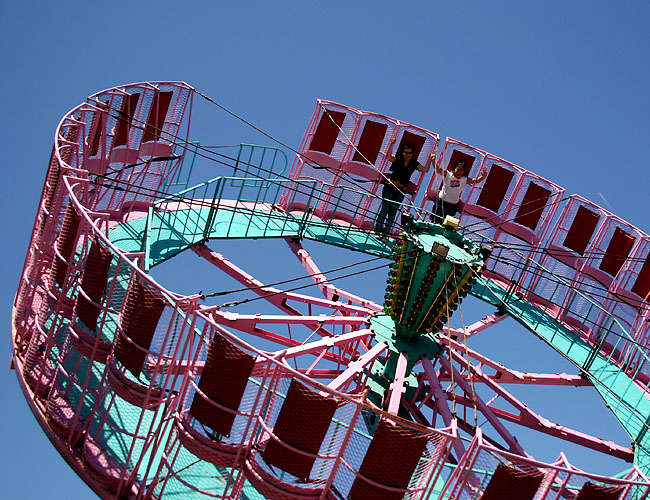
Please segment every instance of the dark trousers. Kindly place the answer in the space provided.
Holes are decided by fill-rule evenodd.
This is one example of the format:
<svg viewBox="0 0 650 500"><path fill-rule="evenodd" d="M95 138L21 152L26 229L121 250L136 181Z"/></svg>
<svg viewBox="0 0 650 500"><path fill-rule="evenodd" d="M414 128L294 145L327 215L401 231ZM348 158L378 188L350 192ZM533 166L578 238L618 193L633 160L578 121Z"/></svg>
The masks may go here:
<svg viewBox="0 0 650 500"><path fill-rule="evenodd" d="M376 233L385 234L390 234L392 233L396 215L399 207L404 198L404 194L394 186L389 184L383 186L382 195L382 203L376 220L373 229Z"/></svg>
<svg viewBox="0 0 650 500"><path fill-rule="evenodd" d="M458 210L458 204L449 203L437 198L435 206L433 212L431 216L431 220L436 223L441 224L444 220L447 215L455 216Z"/></svg>

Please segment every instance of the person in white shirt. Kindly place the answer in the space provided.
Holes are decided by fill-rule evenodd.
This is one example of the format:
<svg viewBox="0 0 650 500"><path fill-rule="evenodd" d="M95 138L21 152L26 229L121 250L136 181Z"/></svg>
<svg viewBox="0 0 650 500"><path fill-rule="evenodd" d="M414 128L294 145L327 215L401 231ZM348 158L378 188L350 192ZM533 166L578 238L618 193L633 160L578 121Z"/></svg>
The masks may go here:
<svg viewBox="0 0 650 500"><path fill-rule="evenodd" d="M447 215L456 216L461 193L467 184L471 185L482 181L487 176L487 170L483 169L476 178L470 178L465 175L465 161L459 160L455 164L452 170L444 170L440 166L436 166L436 172L443 176L443 180L442 187L438 195L431 219L435 222L441 223Z"/></svg>

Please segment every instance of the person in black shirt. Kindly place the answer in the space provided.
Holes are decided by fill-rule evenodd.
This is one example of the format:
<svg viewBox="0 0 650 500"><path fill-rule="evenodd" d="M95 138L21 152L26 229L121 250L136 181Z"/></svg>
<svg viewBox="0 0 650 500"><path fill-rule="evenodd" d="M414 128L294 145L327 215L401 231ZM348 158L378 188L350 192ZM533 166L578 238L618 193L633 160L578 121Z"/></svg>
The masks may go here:
<svg viewBox="0 0 650 500"><path fill-rule="evenodd" d="M414 145L409 142L404 142L400 147L396 155L392 155L392 150L396 139L392 139L387 151L387 155L392 163L388 175L383 179L382 202L378 215L373 227L373 232L382 236L391 235L399 205L404 199L410 178L414 171L427 172L431 162L436 156L435 150L428 158L424 166L417 161Z"/></svg>

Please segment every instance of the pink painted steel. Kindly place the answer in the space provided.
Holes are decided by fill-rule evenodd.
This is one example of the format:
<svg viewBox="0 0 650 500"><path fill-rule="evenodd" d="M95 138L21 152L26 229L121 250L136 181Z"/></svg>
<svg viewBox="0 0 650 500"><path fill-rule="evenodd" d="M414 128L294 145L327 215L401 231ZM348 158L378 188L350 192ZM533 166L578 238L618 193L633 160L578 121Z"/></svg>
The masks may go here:
<svg viewBox="0 0 650 500"><path fill-rule="evenodd" d="M506 442L513 453L524 456L528 456L516 438L503 424L496 416L487 403L485 403L481 397L473 391L472 387L462 378L456 369L444 356L439 359L441 364L450 374L453 370L455 382L473 402L498 433ZM454 352L450 351L453 357Z"/></svg>
<svg viewBox="0 0 650 500"><path fill-rule="evenodd" d="M387 412L394 415L397 415L400 409L401 401L406 390L405 384L405 380L408 375L407 371L408 359L407 353L403 352L398 354L398 357L395 374L393 381L390 385L388 396Z"/></svg>
<svg viewBox="0 0 650 500"><path fill-rule="evenodd" d="M634 465L622 478L610 478L587 473L572 466L562 454L554 464L547 464L504 451L488 443L479 427L467 451L452 474L441 493L441 497L453 499L466 498L466 495L477 496L482 492L499 465L506 462L517 470L542 473L544 477L534 497L539 500L559 500L563 498L574 498L579 492L583 484L590 481L606 486L618 488L626 492L621 498L629 498L627 494L633 486L640 497L646 497L650 492L649 479ZM483 486L477 486L476 476L481 476Z"/></svg>
<svg viewBox="0 0 650 500"><path fill-rule="evenodd" d="M416 146L419 163L424 164L439 142L439 135L422 128L374 113L357 110L334 102L319 100L292 166L290 175L292 179L308 179L328 183L326 194L316 206L312 207L314 215L329 220L341 220L365 228L370 227L379 208L380 201L378 197L363 196L350 191L345 192L345 199L340 200L341 188L359 189L359 184L349 178L349 174L371 182L369 187L364 184L364 190L377 195L389 167L386 151L391 141L397 141L393 151L405 140L422 143ZM335 127L338 131L334 146L323 151L319 147L314 150L310 147L317 131L322 132L321 122L338 121L332 114L343 115L343 121ZM379 151L373 151L374 162L359 153L359 148L365 149L364 132L370 124L380 124L386 127ZM280 203L285 210L306 210L307 200L290 194L295 185L290 185L284 191ZM410 193L416 193L425 177L415 172L412 179L412 184L407 190L408 197L405 203L410 204L413 197Z"/></svg>
<svg viewBox="0 0 650 500"><path fill-rule="evenodd" d="M263 284L203 244L193 250L279 309L285 315L256 315L231 313L201 304L199 296L183 296L166 289L143 272L144 254L124 252L110 242L107 234L121 222L145 216L154 197L178 171L182 158L173 154L180 130L191 108L193 89L182 82L144 83L101 91L70 112L60 123L13 310L14 365L32 411L58 450L93 489L104 497L162 497L168 482L182 480L181 449L230 467L224 480L233 498L241 494L245 477L272 498L328 498L345 483L341 477L358 478L373 423L405 408L430 429L399 421L402 425L427 436L426 450L407 488L412 498L425 498L441 475L451 448L459 462L445 488L452 499L464 492L480 493L479 469L491 475L497 466L489 457L498 456L516 465L545 471L539 498L574 497L580 493L569 481L554 482L561 474L648 493L648 481L636 467L623 479L600 478L577 470L565 460L546 465L528 458L501 421L510 421L629 460L629 449L548 422L502 388L503 384L585 385L586 381L574 375L525 373L509 369L442 335L451 352L442 356L440 374L429 359L416 363L419 393L407 402L404 398L407 358L400 353L396 378L391 382L386 413L365 401L374 362L387 351L387 344L376 341L367 326L369 315L381 312L381 306L331 285L308 253L296 241L287 242L327 298L285 292ZM624 325L620 335L644 342L649 338L646 283L643 268L650 251L650 237L596 206L603 217L583 252L566 253L564 245L577 205L588 206L584 200L571 196L549 238L547 231L562 200L563 189L517 166L459 141L448 138L438 162L446 167L459 154L474 158L471 176L483 165L504 173L503 201L485 200L480 183L468 191L463 218L467 230L472 216L483 223L481 234L519 251L521 258L574 263L569 272L581 291L593 290L591 281L609 273L595 322L600 325L613 316ZM387 167L386 148L391 138L400 141L410 134L423 138L422 159L439 143L437 134L389 118L320 100L299 150L342 173L368 178L375 193ZM316 457L319 488L292 484L273 475L258 451L267 445L293 378L326 401L336 401L336 413ZM220 335L255 359L234 419L230 437L220 442L195 423L189 411L205 364L210 338ZM164 298L164 309L144 353L138 379L109 353L118 340L113 332L130 280L137 280ZM538 276L529 271L516 286L521 296L539 297L538 306L570 325L566 311L587 317L569 286L556 296L542 291ZM495 448L479 429L466 451L456 431L456 424L471 435L475 429L446 406L449 398L466 408L477 405L517 455ZM338 191L332 187L316 210L324 218L365 228L376 198L360 196L358 217L333 203ZM89 260L94 239L112 254L106 289L89 294L80 274ZM650 371L643 357L633 357L629 338L623 343L602 344L604 350L642 384L650 383ZM324 109L343 113L344 119L329 153L308 150ZM552 192L535 229L514 222L532 184ZM494 313L462 330L446 329L447 336L472 337L505 317ZM478 382L516 409L508 412L475 396L471 386ZM66 238L65 210L80 214L72 245L63 255L58 244ZM610 247L622 248L620 230L635 238L623 266L614 267ZM292 165L292 179L324 177L300 155ZM97 314L94 330L79 323L74 306L87 300ZM152 108L154 96L172 92L164 121ZM253 347L229 330L264 339L274 353ZM111 409L132 405L132 423L121 422L111 416ZM67 278L54 285L52 266L65 256ZM421 207L429 206L437 182L433 178ZM196 484L187 484L188 490L215 495ZM433 430L437 413L448 428ZM120 454L110 447L114 435L120 438ZM491 267L492 275L508 278L510 273ZM354 146L375 161L367 166ZM224 206L242 208L242 201L224 201ZM125 129L119 119L127 111L129 124ZM188 208L176 201L167 208ZM558 298L557 310L547 306ZM352 186L344 180L334 187ZM102 374L94 380L91 369ZM546 248L546 258L536 252Z"/></svg>
<svg viewBox="0 0 650 500"><path fill-rule="evenodd" d="M493 325L498 323L509 316L504 313L497 312L493 314L486 316L480 320L462 329L458 329L449 327L442 328L446 335L451 336L462 336L465 340L483 331Z"/></svg>
<svg viewBox="0 0 650 500"><path fill-rule="evenodd" d="M323 339L307 343L291 348L282 351L281 356L283 359L287 359L308 354L313 354L320 353L334 347L338 347L359 340L369 340L368 337L372 335L372 331L368 329L364 329L332 337L326 337Z"/></svg>
<svg viewBox="0 0 650 500"><path fill-rule="evenodd" d="M365 370L369 371L374 361L387 349L387 345L381 342L374 345L371 349L356 360L351 362L344 371L337 376L328 386L331 390L340 391L347 390L348 385Z"/></svg>
<svg viewBox="0 0 650 500"><path fill-rule="evenodd" d="M369 312L379 312L383 311L382 306L376 303L349 293L329 283L326 277L321 271L309 253L304 249L300 243L293 240L287 240L288 245L317 285L328 300L333 300L334 298L347 300L353 304L358 304ZM338 300L333 301L338 304Z"/></svg>
<svg viewBox="0 0 650 500"><path fill-rule="evenodd" d="M441 337L444 345L450 345L462 353L468 358L475 360L476 366L482 368L487 367L495 371L493 374L484 374L488 377L499 384L531 384L554 385L587 386L593 385L582 376L563 373L548 374L531 372L522 372L505 366L470 348L463 345L460 341L450 338L448 333ZM481 380L467 373L462 373L463 377L474 382L481 382ZM442 374L440 380L449 381L449 374ZM468 363L466 359L463 363Z"/></svg>
<svg viewBox="0 0 650 500"><path fill-rule="evenodd" d="M361 298L350 301L360 304L359 306L310 296L292 292L287 292L273 287L267 286L234 264L222 255L209 249L205 244L192 247L193 251L213 264L221 270L244 285L251 287L251 290L267 300L272 304L290 314L300 314L296 309L286 305L285 300L291 300L312 305L332 308L346 314L367 314L371 311L380 310L379 305ZM319 273L316 269L310 274Z"/></svg>
<svg viewBox="0 0 650 500"><path fill-rule="evenodd" d="M446 402L447 396L441 385L432 361L427 358L422 358L422 365L424 373L430 384L433 400L435 407L436 413L440 414L446 427L451 425L455 421L455 417L450 410ZM456 457L459 458L465 454L465 447L463 441L459 440L453 440L452 445L456 453ZM426 400L422 402L423 405L427 403Z"/></svg>
<svg viewBox="0 0 650 500"><path fill-rule="evenodd" d="M629 462L633 461L633 450L628 447L624 447L603 439L593 437L589 435L552 422L535 413L525 404L519 400L489 377L484 374L480 367L468 362L464 357L455 352L451 354L458 363L462 365L477 379L481 381L495 393L497 397L514 407L518 414L511 413L492 405L489 403L485 406L496 416L503 420L507 420L568 441L623 459ZM473 404L470 400L464 401L458 397L458 401L464 404ZM462 346L456 345L456 349L462 351Z"/></svg>

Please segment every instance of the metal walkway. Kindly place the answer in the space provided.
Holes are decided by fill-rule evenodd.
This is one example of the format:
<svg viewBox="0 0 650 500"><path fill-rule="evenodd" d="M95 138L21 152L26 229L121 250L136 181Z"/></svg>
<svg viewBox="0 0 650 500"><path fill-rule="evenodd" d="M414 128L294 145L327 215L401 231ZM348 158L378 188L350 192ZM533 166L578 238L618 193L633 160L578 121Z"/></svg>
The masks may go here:
<svg viewBox="0 0 650 500"><path fill-rule="evenodd" d="M160 203L151 208L148 215L140 213L110 230L110 241L127 252L145 252L147 268L157 265L198 243L214 238L305 238L374 255L389 257L391 245L389 241L380 239L368 231L323 220L311 214L286 213L273 204L225 200L185 200L181 202L165 202L163 209ZM606 356L542 310L492 282L482 278L471 292L474 296L505 310L515 319L579 368L592 382L632 440L635 450L635 463L649 473L650 436L646 432L650 415L650 403L644 390Z"/></svg>

